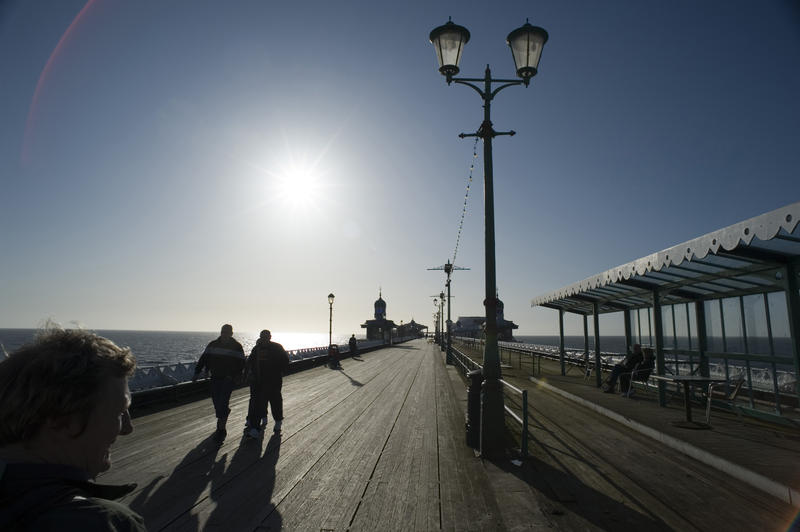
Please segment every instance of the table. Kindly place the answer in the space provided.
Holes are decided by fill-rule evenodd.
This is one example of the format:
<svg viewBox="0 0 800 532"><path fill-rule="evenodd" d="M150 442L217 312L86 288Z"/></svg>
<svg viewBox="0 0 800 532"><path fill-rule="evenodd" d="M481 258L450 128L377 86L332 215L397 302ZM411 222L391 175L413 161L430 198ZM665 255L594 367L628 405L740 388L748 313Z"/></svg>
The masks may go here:
<svg viewBox="0 0 800 532"><path fill-rule="evenodd" d="M690 386L695 385L709 385L713 383L725 383L726 379L713 378L696 375L656 375L651 378L666 382L683 384L684 390L684 400L685 404L686 420L673 422L673 425L684 428L697 429L707 429L711 427L706 423L696 422L692 420L691 402Z"/></svg>

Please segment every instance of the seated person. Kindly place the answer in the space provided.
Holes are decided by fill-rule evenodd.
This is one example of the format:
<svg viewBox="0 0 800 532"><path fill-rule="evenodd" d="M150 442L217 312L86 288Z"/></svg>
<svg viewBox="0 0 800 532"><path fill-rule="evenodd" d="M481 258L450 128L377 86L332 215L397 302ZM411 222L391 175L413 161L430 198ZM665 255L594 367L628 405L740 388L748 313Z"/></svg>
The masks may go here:
<svg viewBox="0 0 800 532"><path fill-rule="evenodd" d="M133 429L128 411L131 397L126 379L134 373L135 361L129 349L119 347L109 340L84 330L51 329L41 335L32 343L21 347L0 363L0 530L25 530L48 531L53 530L120 531L133 532L146 530L142 518L126 506L114 501L135 489L136 485L104 485L91 480L111 466L110 448L118 436L130 434Z"/></svg>
<svg viewBox="0 0 800 532"><path fill-rule="evenodd" d="M653 350L649 348L643 350L643 360L630 372L626 372L619 375L621 392L625 395L629 397L633 395L634 391L631 387L631 380L645 381L654 367L654 359Z"/></svg>
<svg viewBox="0 0 800 532"><path fill-rule="evenodd" d="M631 372L635 366L643 360L643 354L640 344L634 344L632 353L628 354L621 362L616 364L613 368L611 374L603 384L602 389L604 393L614 393L617 380L621 374Z"/></svg>

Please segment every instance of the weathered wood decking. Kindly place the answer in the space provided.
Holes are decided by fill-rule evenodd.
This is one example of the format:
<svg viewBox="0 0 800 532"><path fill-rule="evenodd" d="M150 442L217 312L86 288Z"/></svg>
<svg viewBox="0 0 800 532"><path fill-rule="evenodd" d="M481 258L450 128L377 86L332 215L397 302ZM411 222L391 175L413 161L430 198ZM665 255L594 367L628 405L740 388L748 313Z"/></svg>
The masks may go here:
<svg viewBox="0 0 800 532"><path fill-rule="evenodd" d="M570 530L603 529L651 530L784 529L794 510L718 472L549 392L529 386L534 424L531 429L533 456L520 468L507 461L494 464L482 461L464 444L463 385L452 368L446 368L438 347L420 340L366 354L359 360L345 360L343 372L320 367L289 376L284 381L285 422L282 436L257 441L241 439L248 396L247 389L234 392L226 442L218 447L211 438L215 424L210 398L135 418L135 433L119 439L113 451L114 468L98 480L102 482L138 482L139 488L125 500L144 516L150 530L485 530L550 528Z"/></svg>
<svg viewBox="0 0 800 532"><path fill-rule="evenodd" d="M210 437L214 429L213 409L208 399L135 419L135 433L118 440L114 450L114 467L100 481L136 481L140 488L126 501L143 514L150 529L190 530L205 529L244 530L383 530L416 529L488 530L499 522L498 508L479 459L464 444L463 417L444 366L429 344L419 341L364 355L362 360L347 359L341 372L321 367L287 377L284 382L285 423L282 437L265 437L263 442L241 439L248 397L246 389L234 393L227 440L218 448Z"/></svg>

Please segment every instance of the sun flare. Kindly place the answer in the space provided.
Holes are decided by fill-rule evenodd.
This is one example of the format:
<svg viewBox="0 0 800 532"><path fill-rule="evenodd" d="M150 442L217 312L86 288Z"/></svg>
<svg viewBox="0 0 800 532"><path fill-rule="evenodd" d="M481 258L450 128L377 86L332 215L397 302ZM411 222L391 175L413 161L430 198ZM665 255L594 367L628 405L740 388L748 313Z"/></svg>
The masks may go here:
<svg viewBox="0 0 800 532"><path fill-rule="evenodd" d="M294 165L280 173L277 177L275 184L276 199L282 204L295 209L306 209L315 207L320 196L323 183L320 173L314 168L303 165Z"/></svg>

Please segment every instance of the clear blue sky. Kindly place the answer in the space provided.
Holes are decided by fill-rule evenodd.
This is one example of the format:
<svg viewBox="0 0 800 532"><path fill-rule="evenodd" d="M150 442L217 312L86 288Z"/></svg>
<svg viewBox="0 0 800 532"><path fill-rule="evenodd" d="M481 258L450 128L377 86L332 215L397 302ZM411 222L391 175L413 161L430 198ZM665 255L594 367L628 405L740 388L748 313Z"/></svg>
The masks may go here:
<svg viewBox="0 0 800 532"><path fill-rule="evenodd" d="M472 140L456 137L481 125L481 101L470 88L445 85L427 34L449 16L472 32L462 60L462 75L481 76L487 62L497 77L513 77L513 63L504 37L528 18L551 34L532 86L504 90L493 103L494 128L519 134L494 140L498 285L508 317L520 325L519 334L555 333L556 312L529 308L531 298L653 252L798 200L800 159L800 12L797 1L487 2L483 1L337 2L201 1L5 0L0 9L0 327L36 327L45 317L98 329L216 330L225 321L242 330L321 332L328 328L327 293L335 293L334 332L360 332L381 286L389 319L432 323L432 295L443 289L444 273L425 270L452 258L472 151ZM453 315L481 315L484 288L482 158L478 158L457 263L472 269L453 275ZM309 182L300 193L287 184L303 177Z"/></svg>

